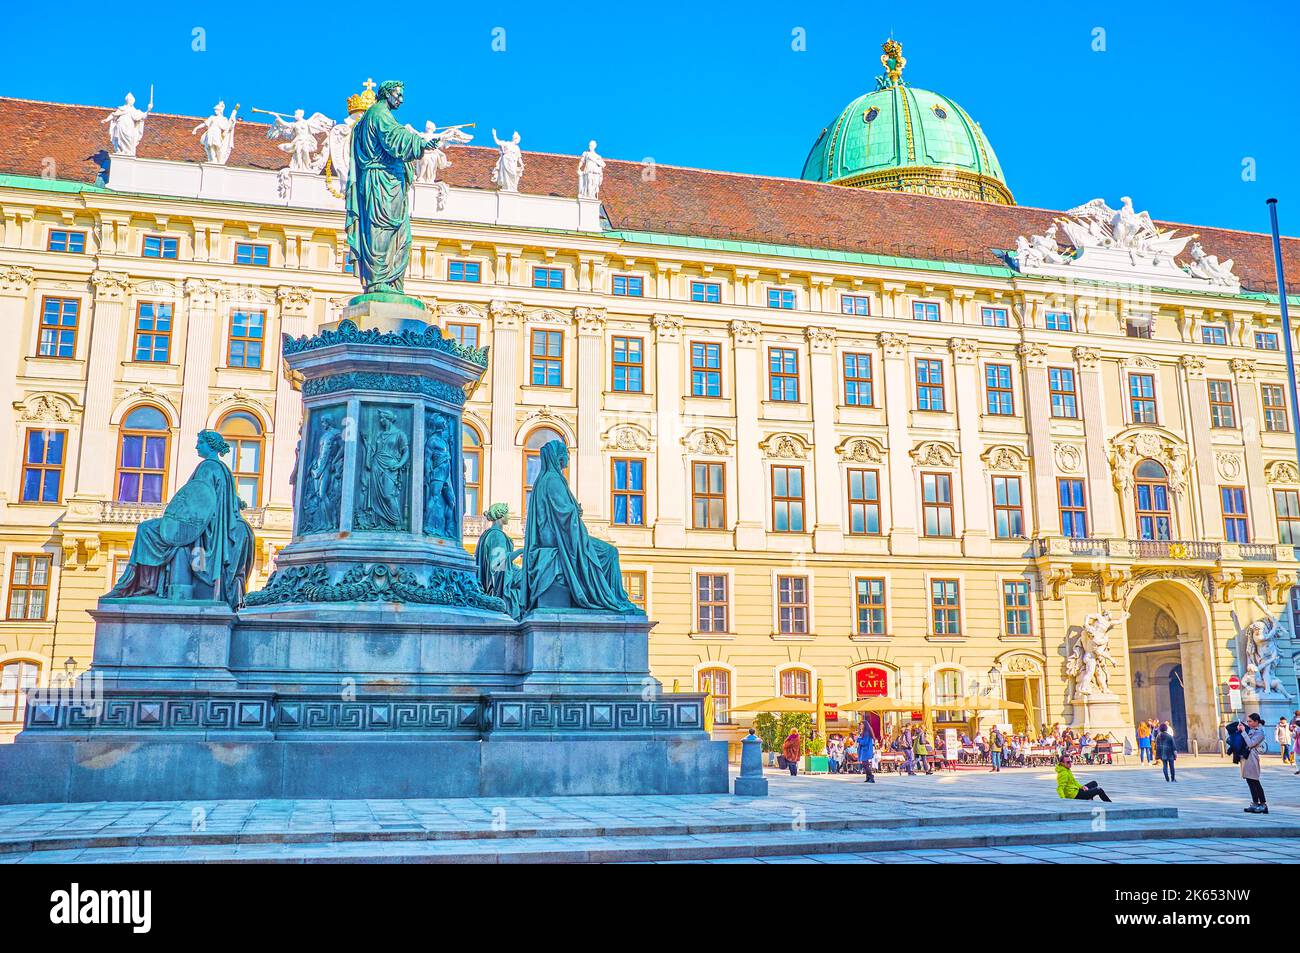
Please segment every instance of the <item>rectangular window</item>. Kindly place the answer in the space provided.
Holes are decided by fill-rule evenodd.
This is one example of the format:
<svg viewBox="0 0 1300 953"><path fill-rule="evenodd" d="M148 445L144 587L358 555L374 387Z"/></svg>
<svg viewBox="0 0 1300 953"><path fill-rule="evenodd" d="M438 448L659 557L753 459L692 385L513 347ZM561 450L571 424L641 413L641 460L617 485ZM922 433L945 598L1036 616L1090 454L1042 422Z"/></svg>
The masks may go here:
<svg viewBox="0 0 1300 953"><path fill-rule="evenodd" d="M1143 317L1129 318L1125 322L1126 337L1135 338L1150 339L1154 337L1154 321L1148 316Z"/></svg>
<svg viewBox="0 0 1300 953"><path fill-rule="evenodd" d="M928 537L952 537L954 533L953 507L951 489L951 475L940 473L921 473L924 526L924 535Z"/></svg>
<svg viewBox="0 0 1300 953"><path fill-rule="evenodd" d="M931 579L930 584L930 599L932 626L932 631L935 636L961 636L959 581L954 579Z"/></svg>
<svg viewBox="0 0 1300 953"><path fill-rule="evenodd" d="M1290 430L1290 425L1284 389L1282 385L1272 384L1262 384L1261 389L1261 397L1265 420L1265 430L1271 432L1286 432Z"/></svg>
<svg viewBox="0 0 1300 953"><path fill-rule="evenodd" d="M633 276L615 275L612 279L612 293L616 296L643 297L644 293L644 279L640 276Z"/></svg>
<svg viewBox="0 0 1300 953"><path fill-rule="evenodd" d="M1218 429L1232 429L1236 428L1235 411L1231 380L1208 380L1207 387L1212 427Z"/></svg>
<svg viewBox="0 0 1300 953"><path fill-rule="evenodd" d="M51 559L50 555L26 555L14 554L11 565L10 590L7 618L12 621L37 621L46 619L49 596Z"/></svg>
<svg viewBox="0 0 1300 953"><path fill-rule="evenodd" d="M862 295L841 294L841 310L843 314L858 316L870 316L870 300L868 296Z"/></svg>
<svg viewBox="0 0 1300 953"><path fill-rule="evenodd" d="M143 240L142 251L142 257L164 259L178 259L179 238L170 237L155 235L146 235Z"/></svg>
<svg viewBox="0 0 1300 953"><path fill-rule="evenodd" d="M84 254L86 246L86 231L54 229L48 233L47 242L47 250L53 252L59 252L77 254Z"/></svg>
<svg viewBox="0 0 1300 953"><path fill-rule="evenodd" d="M778 576L778 628L780 634L793 635L808 635L808 595L807 578L803 576Z"/></svg>
<svg viewBox="0 0 1300 953"><path fill-rule="evenodd" d="M1270 332L1256 331L1254 337L1256 349L1276 351L1280 349L1279 340L1279 335L1275 332Z"/></svg>
<svg viewBox="0 0 1300 953"><path fill-rule="evenodd" d="M63 359L75 359L79 320L79 299L46 297L42 301L38 350L38 356Z"/></svg>
<svg viewBox="0 0 1300 953"><path fill-rule="evenodd" d="M563 380L563 331L533 330L531 337L531 370L530 381L533 386L561 387Z"/></svg>
<svg viewBox="0 0 1300 953"><path fill-rule="evenodd" d="M698 397L720 397L721 389L721 344L696 342L691 344L691 395Z"/></svg>
<svg viewBox="0 0 1300 953"><path fill-rule="evenodd" d="M479 347L479 325L470 323L460 323L448 322L445 327L445 332L448 337L454 340L463 347Z"/></svg>
<svg viewBox="0 0 1300 953"><path fill-rule="evenodd" d="M849 516L849 531L851 535L879 535L881 531L879 485L879 471L853 468L847 471Z"/></svg>
<svg viewBox="0 0 1300 953"><path fill-rule="evenodd" d="M564 288L564 270L559 268L536 267L532 268L532 287L555 290Z"/></svg>
<svg viewBox="0 0 1300 953"><path fill-rule="evenodd" d="M860 406L869 407L874 406L873 368L871 355L862 353L844 353L843 359L845 404L849 406Z"/></svg>
<svg viewBox="0 0 1300 953"><path fill-rule="evenodd" d="M1274 489L1273 494L1277 518L1279 542L1284 545L1300 546L1300 491Z"/></svg>
<svg viewBox="0 0 1300 953"><path fill-rule="evenodd" d="M645 612L647 605L647 575L645 571L625 570L621 573L623 587L631 603Z"/></svg>
<svg viewBox="0 0 1300 953"><path fill-rule="evenodd" d="M767 298L767 307L774 309L794 310L795 306L795 291L790 289L769 288Z"/></svg>
<svg viewBox="0 0 1300 953"><path fill-rule="evenodd" d="M1248 515L1246 507L1246 492L1244 487L1234 486L1225 486L1220 488L1225 538L1228 542L1251 543Z"/></svg>
<svg viewBox="0 0 1300 953"><path fill-rule="evenodd" d="M1162 477L1147 479L1139 478L1136 482L1136 507L1139 535L1141 540L1171 540L1171 515L1168 482Z"/></svg>
<svg viewBox="0 0 1300 953"><path fill-rule="evenodd" d="M693 302L702 303L721 303L721 284L712 282L692 281L690 285L690 297Z"/></svg>
<svg viewBox="0 0 1300 953"><path fill-rule="evenodd" d="M1088 522L1084 484L1080 479L1058 479L1058 502L1062 536L1082 539L1088 537Z"/></svg>
<svg viewBox="0 0 1300 953"><path fill-rule="evenodd" d="M945 406L942 362L938 360L919 358L915 360L917 409L921 411L945 411Z"/></svg>
<svg viewBox="0 0 1300 953"><path fill-rule="evenodd" d="M230 335L228 345L228 367L257 368L262 367L265 317L265 311L252 311L236 310L231 313Z"/></svg>
<svg viewBox="0 0 1300 953"><path fill-rule="evenodd" d="M342 269L345 274L356 274L356 258L351 251L346 251L343 255L343 262Z"/></svg>
<svg viewBox="0 0 1300 953"><path fill-rule="evenodd" d="M915 301L912 304L913 316L914 320L936 322L940 320L939 304L937 302Z"/></svg>
<svg viewBox="0 0 1300 953"><path fill-rule="evenodd" d="M266 244L242 242L235 242L235 264L267 267L270 263L270 246Z"/></svg>
<svg viewBox="0 0 1300 953"><path fill-rule="evenodd" d="M22 480L21 501L25 503L60 503L65 454L66 432L40 429L28 429L26 435Z"/></svg>
<svg viewBox="0 0 1300 953"><path fill-rule="evenodd" d="M1072 332L1074 329L1073 318L1071 312L1059 311L1047 311L1045 314L1045 328L1049 330Z"/></svg>
<svg viewBox="0 0 1300 953"><path fill-rule="evenodd" d="M612 522L617 525L644 525L645 508L644 459L613 458L612 463Z"/></svg>
<svg viewBox="0 0 1300 953"><path fill-rule="evenodd" d="M0 665L0 722L20 725L24 723L27 700L27 692L38 687L40 670L39 664L33 661L15 660Z"/></svg>
<svg viewBox="0 0 1300 953"><path fill-rule="evenodd" d="M803 468L799 466L773 466L771 472L772 503L773 511L773 532L800 533L804 531L804 507Z"/></svg>
<svg viewBox="0 0 1300 953"><path fill-rule="evenodd" d="M639 393L643 392L643 374L644 370L643 339L638 337L614 336L612 340L612 365L613 389L617 392L630 392Z"/></svg>
<svg viewBox="0 0 1300 953"><path fill-rule="evenodd" d="M981 309L982 319L982 324L987 327L1005 328L1009 327L1009 322L1007 309L999 308L985 307Z"/></svg>
<svg viewBox="0 0 1300 953"><path fill-rule="evenodd" d="M1048 368L1049 384L1050 412L1052 417L1061 418L1078 418L1076 382L1074 369L1069 368Z"/></svg>
<svg viewBox="0 0 1300 953"><path fill-rule="evenodd" d="M1228 342L1226 327L1215 325L1208 325L1202 327L1202 343L1209 345L1225 346Z"/></svg>
<svg viewBox="0 0 1300 953"><path fill-rule="evenodd" d="M995 534L998 539L1010 539L1023 538L1025 534L1021 492L1021 482L1019 477L1010 477L996 476L992 479Z"/></svg>
<svg viewBox="0 0 1300 953"><path fill-rule="evenodd" d="M856 597L856 631L858 635L869 636L884 636L886 632L885 580L881 578L864 578L855 579Z"/></svg>
<svg viewBox="0 0 1300 953"><path fill-rule="evenodd" d="M692 491L693 527L697 529L725 529L725 463L715 463L693 462L692 467Z"/></svg>
<svg viewBox="0 0 1300 953"><path fill-rule="evenodd" d="M727 633L729 629L729 620L728 577L724 574L698 574L696 578L697 628L698 633Z"/></svg>
<svg viewBox="0 0 1300 953"><path fill-rule="evenodd" d="M469 283L481 283L481 262L458 260L449 260L448 265L448 271L447 276L449 281Z"/></svg>
<svg viewBox="0 0 1300 953"><path fill-rule="evenodd" d="M1010 365L998 364L989 364L985 366L986 376L986 405L988 414L992 415L1009 416L1014 414L1014 406L1011 371Z"/></svg>
<svg viewBox="0 0 1300 953"><path fill-rule="evenodd" d="M1002 586L1005 633L1007 637L1032 637L1031 619L1029 605L1029 584L1025 581L1004 581Z"/></svg>
<svg viewBox="0 0 1300 953"><path fill-rule="evenodd" d="M769 348L769 397L771 401L792 402L799 402L798 352L794 349L786 348Z"/></svg>
<svg viewBox="0 0 1300 953"><path fill-rule="evenodd" d="M137 307L134 349L134 362L168 363L170 355L170 343L172 328L173 304L166 302L140 302Z"/></svg>
<svg viewBox="0 0 1300 953"><path fill-rule="evenodd" d="M1154 385L1154 375L1148 374L1129 374L1129 383L1130 404L1132 423L1156 423L1156 405Z"/></svg>

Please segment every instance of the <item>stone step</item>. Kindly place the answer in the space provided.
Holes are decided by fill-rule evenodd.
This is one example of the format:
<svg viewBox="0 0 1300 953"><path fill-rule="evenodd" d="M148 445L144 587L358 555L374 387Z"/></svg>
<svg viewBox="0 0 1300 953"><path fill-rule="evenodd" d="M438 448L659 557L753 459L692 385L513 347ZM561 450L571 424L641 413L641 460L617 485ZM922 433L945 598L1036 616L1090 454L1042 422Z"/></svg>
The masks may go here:
<svg viewBox="0 0 1300 953"><path fill-rule="evenodd" d="M887 854L900 851L1030 847L1049 844L1188 839L1300 838L1300 824L1244 825L1232 817L1219 821L1186 821L1166 816L1118 820L1109 814L1104 828L1095 830L1093 820L1076 818L1041 822L946 824L884 831L864 825L837 829L773 829L701 833L600 836L542 836L507 838L323 841L311 843L283 842L155 845L43 850L3 858L6 862L153 863L595 863L683 861L844 853Z"/></svg>
<svg viewBox="0 0 1300 953"><path fill-rule="evenodd" d="M778 820L672 822L650 818L632 823L561 823L512 825L501 829L459 825L453 828L427 827L407 822L387 826L311 828L225 831L216 829L197 831L181 828L134 833L87 833L36 836L0 835L0 854L129 848L273 845L300 845L464 841L507 841L524 839L621 838L788 832L796 826L805 831L870 833L885 830L906 830L936 827L975 827L1005 824L1005 813L984 813L926 816L872 816L859 812L836 817L802 818L800 805L791 802L788 813ZM1074 805L1060 810L1028 810L1016 815L1020 825L1040 825L1090 818L1089 810ZM1120 807L1107 810L1107 818L1116 821L1175 819L1179 814L1173 807Z"/></svg>

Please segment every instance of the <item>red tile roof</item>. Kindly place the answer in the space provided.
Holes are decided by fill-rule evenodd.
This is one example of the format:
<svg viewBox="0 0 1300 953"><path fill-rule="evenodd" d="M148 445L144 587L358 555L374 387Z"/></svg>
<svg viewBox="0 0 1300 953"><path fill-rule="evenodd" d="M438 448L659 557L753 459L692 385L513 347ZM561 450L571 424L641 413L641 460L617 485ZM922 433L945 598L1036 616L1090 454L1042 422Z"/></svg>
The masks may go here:
<svg viewBox="0 0 1300 953"><path fill-rule="evenodd" d="M1059 211L857 189L796 180L665 166L648 170L639 163L610 160L600 196L613 228L991 265L1001 263L993 249L1013 249L1017 235L1043 232ZM0 173L41 175L51 162L57 179L95 183L107 164L107 108L39 102L0 97ZM1163 226L1196 231L1209 254L1233 259L1245 290L1276 291L1270 239L1262 234L1161 222ZM155 113L146 121L140 157L199 162L204 157L198 138L190 133L200 118ZM526 152L523 182L528 193L575 196L577 156ZM230 164L275 170L284 166L285 157L265 135L265 125L240 122ZM451 150L452 168L443 176L451 185L488 189L495 149L462 145ZM1283 242L1290 292L1300 292L1300 239L1286 237Z"/></svg>

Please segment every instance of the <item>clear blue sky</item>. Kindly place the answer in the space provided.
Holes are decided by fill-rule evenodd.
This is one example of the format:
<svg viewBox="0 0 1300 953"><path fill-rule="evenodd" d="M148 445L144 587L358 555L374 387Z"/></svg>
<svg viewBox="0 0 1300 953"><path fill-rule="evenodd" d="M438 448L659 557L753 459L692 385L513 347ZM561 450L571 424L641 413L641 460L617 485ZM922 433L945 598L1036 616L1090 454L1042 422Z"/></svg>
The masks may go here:
<svg viewBox="0 0 1300 953"><path fill-rule="evenodd" d="M299 106L341 119L344 99L368 76L406 80L408 122L477 122L481 143L492 129L520 131L525 149L578 153L593 136L609 157L796 177L818 132L851 98L874 87L881 42L892 32L904 44L909 82L953 97L981 124L994 146L1019 204L1062 209L1101 195L1114 205L1124 193L1159 219L1266 231L1265 197L1278 196L1285 233L1300 236L1300 4L1270 0L1254 3L1117 3L975 4L720 4L663 0L647 3L321 3L288 12L284 3L160 4L19 4L7 12L5 55L0 61L0 95L113 106L129 87L143 102L153 81L158 111L205 115L215 99L287 112ZM805 30L807 51L791 50L793 29ZM492 51L493 30L504 27L506 52ZM206 51L192 51L195 27L205 30ZM1255 162L1256 181L1242 181L1242 162ZM1105 52L1093 51L1095 28L1105 30Z"/></svg>

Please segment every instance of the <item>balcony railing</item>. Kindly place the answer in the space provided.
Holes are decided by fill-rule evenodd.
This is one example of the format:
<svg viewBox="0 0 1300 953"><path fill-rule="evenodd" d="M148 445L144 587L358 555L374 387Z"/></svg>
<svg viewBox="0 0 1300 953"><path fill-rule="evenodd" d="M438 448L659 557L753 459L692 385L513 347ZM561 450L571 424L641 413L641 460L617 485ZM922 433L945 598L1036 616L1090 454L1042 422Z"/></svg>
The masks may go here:
<svg viewBox="0 0 1300 953"><path fill-rule="evenodd" d="M107 501L101 504L100 518L102 522L118 524L138 524L144 521L160 517L165 509L165 504L138 503ZM265 513L264 508L245 508L240 512L253 529L263 529Z"/></svg>
<svg viewBox="0 0 1300 953"><path fill-rule="evenodd" d="M1130 540L1135 554L1140 558L1148 558L1186 560L1218 560L1221 554L1221 547L1218 543L1181 540Z"/></svg>

